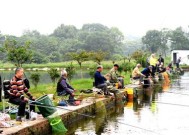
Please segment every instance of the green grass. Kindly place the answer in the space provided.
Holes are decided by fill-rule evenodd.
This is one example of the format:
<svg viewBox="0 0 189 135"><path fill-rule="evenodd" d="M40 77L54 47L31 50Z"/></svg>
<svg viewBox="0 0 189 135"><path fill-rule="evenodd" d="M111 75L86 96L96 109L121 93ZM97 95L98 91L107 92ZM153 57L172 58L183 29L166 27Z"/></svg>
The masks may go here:
<svg viewBox="0 0 189 135"><path fill-rule="evenodd" d="M30 91L35 97L39 97L45 94L54 94L56 91L56 84L48 83L50 84L41 84L36 87L38 88L34 88L33 85L30 90ZM77 90L79 90L76 92L78 92L83 89L90 89L92 88L92 84L93 80L91 79L76 79L78 80L73 80L69 83Z"/></svg>
<svg viewBox="0 0 189 135"><path fill-rule="evenodd" d="M79 66L77 62L76 61L67 61L65 62L53 63L37 64L33 63L29 64L23 64L23 68L47 68L45 67L50 68L61 68L66 67L71 63L69 62L73 62L72 63L75 68L79 68ZM87 61L82 63L82 68L86 69L87 68L93 68L97 66L97 63L96 63L92 61ZM4 63L0 62L0 67L4 69L15 68L15 65L7 62L8 63ZM113 66L113 65L112 61L102 61L102 63L100 64L102 64L104 68L109 69ZM117 64L119 64L123 63L122 59L121 61L116 61Z"/></svg>
<svg viewBox="0 0 189 135"><path fill-rule="evenodd" d="M33 63L29 64L23 64L23 67L26 68L47 68L45 67L52 68L60 68L67 67L70 63L71 62L72 62L73 66L78 69L79 67L78 63L76 61L66 61L64 62L53 63L37 64ZM97 63L96 63L92 61L86 61L82 63L82 68L86 69L87 68L93 68L97 66ZM0 67L5 69L14 68L15 68L15 65L9 62L5 63L0 62ZM102 64L104 68L109 69L113 66L113 64L111 60L102 61L101 66ZM171 57L166 57L165 60L165 65L168 65L171 61ZM118 60L120 61L115 61L115 63L119 64L123 63L123 60ZM134 60L131 60L131 63L134 63ZM127 59L126 62L128 61Z"/></svg>
<svg viewBox="0 0 189 135"><path fill-rule="evenodd" d="M48 83L50 84L39 84L36 89L32 84L31 87L30 91L32 95L36 98L38 98L45 94L54 94L56 91L56 84ZM77 95L81 92L79 91L85 89L91 89L93 86L93 81L95 80L91 79L74 79L69 83L77 90L75 94ZM124 80L125 84L129 84L130 82L130 75L128 72L125 76L124 74ZM2 110L2 101L0 104L0 110Z"/></svg>

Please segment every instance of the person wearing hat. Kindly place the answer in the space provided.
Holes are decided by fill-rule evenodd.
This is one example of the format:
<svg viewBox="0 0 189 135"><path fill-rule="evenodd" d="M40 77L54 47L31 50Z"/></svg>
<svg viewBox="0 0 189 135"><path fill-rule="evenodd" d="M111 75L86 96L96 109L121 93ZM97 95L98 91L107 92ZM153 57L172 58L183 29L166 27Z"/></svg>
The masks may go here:
<svg viewBox="0 0 189 135"><path fill-rule="evenodd" d="M124 86L124 82L123 78L125 77L119 76L118 71L119 65L118 64L114 64L113 68L110 70L108 74L109 74L110 78L110 83L118 83L118 88L123 88Z"/></svg>
<svg viewBox="0 0 189 135"><path fill-rule="evenodd" d="M57 92L58 96L69 95L69 104L71 105L75 105L74 98L74 93L76 90L68 83L67 78L67 73L65 69L64 68L61 72L61 76L57 84Z"/></svg>
<svg viewBox="0 0 189 135"><path fill-rule="evenodd" d="M108 80L103 76L102 77L101 73L103 70L103 66L102 65L98 65L97 68L96 73L95 71L94 78L95 80L94 84L96 88L102 89L105 95L110 95L109 91L108 91L106 82L104 82Z"/></svg>

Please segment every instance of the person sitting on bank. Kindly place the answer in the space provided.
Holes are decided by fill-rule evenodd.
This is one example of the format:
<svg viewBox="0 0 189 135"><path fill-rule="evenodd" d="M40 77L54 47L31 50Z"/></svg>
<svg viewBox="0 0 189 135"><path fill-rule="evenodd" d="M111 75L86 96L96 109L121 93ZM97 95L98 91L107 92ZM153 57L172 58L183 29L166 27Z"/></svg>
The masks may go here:
<svg viewBox="0 0 189 135"><path fill-rule="evenodd" d="M144 77L146 76L144 75L140 72L141 65L139 64L137 64L132 73L132 78L135 80L140 79L139 84L141 84L141 79L139 78Z"/></svg>
<svg viewBox="0 0 189 135"><path fill-rule="evenodd" d="M61 76L57 84L57 92L58 96L69 95L69 98L68 103L71 105L75 105L74 98L74 93L76 90L68 83L67 78L67 72L65 69L61 71Z"/></svg>
<svg viewBox="0 0 189 135"><path fill-rule="evenodd" d="M118 71L117 73L119 66L118 64L114 64L113 68L110 70L108 74L109 74L110 78L110 83L118 83L118 88L124 88L124 82L123 78L125 78L123 76L119 76Z"/></svg>
<svg viewBox="0 0 189 135"><path fill-rule="evenodd" d="M103 67L104 66L100 65L96 67L98 68L97 69L94 75L95 83L95 87L103 90L104 94L107 95L111 95L107 88L107 84L108 83L104 82L108 80L103 76L102 77L101 72L103 71Z"/></svg>
<svg viewBox="0 0 189 135"><path fill-rule="evenodd" d="M26 115L25 113L26 103L30 100L34 101L35 100L33 96L30 93L28 89L25 85L23 78L24 73L24 69L22 68L17 68L15 71L15 76L11 79L10 84L10 93L9 102L14 104L19 105L18 111L16 119L16 121L23 121L20 119ZM33 103L31 103L30 106L30 111L35 111L35 107ZM29 98L24 97L24 93L30 98L28 99ZM29 120L29 117L28 118Z"/></svg>

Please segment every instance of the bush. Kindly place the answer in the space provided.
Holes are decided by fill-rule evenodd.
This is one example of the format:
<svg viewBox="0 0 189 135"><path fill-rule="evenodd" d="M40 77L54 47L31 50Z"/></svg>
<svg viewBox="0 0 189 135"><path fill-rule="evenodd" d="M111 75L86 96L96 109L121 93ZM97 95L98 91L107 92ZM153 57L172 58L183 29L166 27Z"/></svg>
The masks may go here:
<svg viewBox="0 0 189 135"><path fill-rule="evenodd" d="M48 75L49 74L51 79L53 83L54 85L55 83L60 76L58 70L54 68L52 68L48 71Z"/></svg>
<svg viewBox="0 0 189 135"><path fill-rule="evenodd" d="M66 68L67 73L69 81L70 80L71 82L71 80L76 72L75 73L75 69L72 63L72 61Z"/></svg>
<svg viewBox="0 0 189 135"><path fill-rule="evenodd" d="M32 83L35 87L36 89L37 87L37 86L40 80L40 74L36 73L32 73L30 77Z"/></svg>
<svg viewBox="0 0 189 135"><path fill-rule="evenodd" d="M121 72L124 71L126 74L127 72L131 72L134 69L135 65L134 63L131 63L131 62L125 62L125 63L123 63L120 65L119 70L121 69L122 70ZM120 71L119 72L120 72Z"/></svg>
<svg viewBox="0 0 189 135"><path fill-rule="evenodd" d="M149 54L142 52L144 51L138 50L134 52L131 56L136 62L137 63L139 63L143 66L141 67L146 67L147 65L147 55Z"/></svg>
<svg viewBox="0 0 189 135"><path fill-rule="evenodd" d="M94 77L95 72L96 70L96 66L95 66L91 68L90 67L89 72L90 78L93 79Z"/></svg>

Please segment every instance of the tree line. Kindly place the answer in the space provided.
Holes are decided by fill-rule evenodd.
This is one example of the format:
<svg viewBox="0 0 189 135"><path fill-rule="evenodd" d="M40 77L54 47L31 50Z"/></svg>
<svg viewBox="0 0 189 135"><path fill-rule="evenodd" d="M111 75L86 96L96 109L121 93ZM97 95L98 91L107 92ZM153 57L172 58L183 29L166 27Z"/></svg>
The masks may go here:
<svg viewBox="0 0 189 135"><path fill-rule="evenodd" d="M6 40L3 44L3 40L0 41L1 49L0 57L2 61L6 62L8 57L9 52L15 50L12 48L18 47L27 48L27 51L32 55L30 62L35 63L59 62L63 61L70 60L68 53L80 52L84 51L89 52L93 51L94 52L100 51L105 52L110 55L117 54L121 54L123 53L122 49L124 37L122 33L119 29L115 27L109 28L101 24L84 24L81 29L77 29L74 25L66 25L62 24L54 30L52 34L46 35L40 34L37 30L31 31L25 31L22 36L18 37L9 35L6 36ZM3 37L2 33L0 36Z"/></svg>
<svg viewBox="0 0 189 135"><path fill-rule="evenodd" d="M142 37L142 42L146 47L147 51L151 52L152 53L158 52L165 55L166 57L167 52L169 52L171 50L188 50L189 48L189 33L182 28L183 27L179 27L174 30L172 30L165 28L159 31L157 30L151 30L147 31L146 35Z"/></svg>
<svg viewBox="0 0 189 135"><path fill-rule="evenodd" d="M17 64L17 66L22 66L23 63L37 63L60 62L70 60L76 60L81 67L83 61L92 60L98 64L100 64L103 59L112 60L113 63L118 60L127 60L130 62L131 58L141 63L144 63L146 58L149 54L154 52L164 54L164 55L168 54L170 50L179 49L189 49L189 32L184 31L182 27L179 27L174 30L172 30L165 28L161 30L151 30L147 31L145 35L141 38L141 42L137 40L129 43L124 37L123 33L119 29L115 27L110 28L101 24L96 23L92 24L84 24L81 29L77 29L74 25L66 25L62 24L54 30L52 34L46 35L40 34L37 30L31 31L25 31L22 36L18 37L10 35L4 35L0 33L0 58L2 62L10 61ZM126 46L130 46L129 48Z"/></svg>

